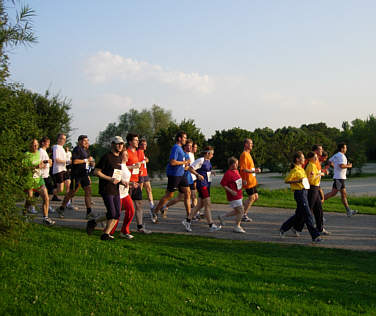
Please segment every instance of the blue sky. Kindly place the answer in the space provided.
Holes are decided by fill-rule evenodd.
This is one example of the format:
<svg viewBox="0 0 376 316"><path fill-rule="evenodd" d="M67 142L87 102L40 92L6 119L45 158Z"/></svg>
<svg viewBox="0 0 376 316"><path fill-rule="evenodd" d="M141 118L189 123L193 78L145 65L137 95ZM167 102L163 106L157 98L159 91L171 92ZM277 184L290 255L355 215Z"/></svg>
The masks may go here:
<svg viewBox="0 0 376 316"><path fill-rule="evenodd" d="M31 47L16 48L10 56L12 80L24 83L26 88L43 93L46 89L72 100L73 140L80 134L88 134L92 143L105 127L131 108L140 109L149 108L155 103L171 111L178 123L185 118L193 119L208 138L217 130L239 127L251 130L260 127L278 128L284 126L299 126L305 123L325 122L330 126L340 127L343 121L350 121L356 118L366 119L370 114L375 114L376 43L374 39L376 28L375 12L376 1L213 1L95 1L49 1L36 0L27 2L35 10L34 27L39 42Z"/></svg>

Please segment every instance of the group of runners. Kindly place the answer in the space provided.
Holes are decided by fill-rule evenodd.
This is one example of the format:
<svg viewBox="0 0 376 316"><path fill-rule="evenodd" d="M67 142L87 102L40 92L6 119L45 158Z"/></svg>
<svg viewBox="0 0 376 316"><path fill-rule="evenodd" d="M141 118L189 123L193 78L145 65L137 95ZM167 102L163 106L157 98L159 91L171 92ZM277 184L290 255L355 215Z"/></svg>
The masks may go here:
<svg viewBox="0 0 376 316"><path fill-rule="evenodd" d="M182 223L186 231L191 232L193 223L205 217L209 232L219 231L225 224L225 218L234 217L234 233L246 233L240 223L253 221L248 215L251 206L258 198L256 174L261 172L261 168L256 168L251 153L253 146L253 139L245 139L243 145L244 149L239 159L232 157L228 158L228 168L220 182L225 191L231 210L223 215L217 216L217 223L214 222L211 208L210 191L213 173L211 161L214 155L214 147L205 146L196 160L197 146L184 131L176 133L175 144L171 150L166 170L168 182L164 196L154 205L151 185L147 170L149 160L145 154L147 147L147 139L139 139L139 135L130 132L126 137L126 143L121 136L112 137L110 151L101 157L97 165L89 152L89 141L86 135L79 136L77 145L73 150L71 159L63 147L67 136L59 133L57 143L53 147L51 160L46 151L51 141L46 137L41 140L41 147L38 151L39 142L34 138L25 160L33 171L32 180L28 184L25 211L33 212L31 200L34 191L38 191L43 200L43 221L47 226L55 223L48 215L50 210L48 190L56 198L58 193L63 191L65 181L70 180L69 187L60 206L56 210L62 219L66 208L75 209L71 202L80 185L85 192L86 216L88 220L86 229L90 235L99 223L105 222L101 240L112 240L123 209L125 214L119 237L129 239L134 237L130 232L129 226L135 215L138 233L150 234L151 230L147 229L143 223L142 190L146 190L149 202L151 222L156 223L162 218L167 216L168 208L180 201L184 202L186 215ZM345 183L347 169L353 166L347 162L346 155L347 147L344 143L338 145L338 153L326 161L328 156L320 145L314 145L306 160L302 152L295 153L290 172L284 180L291 185L297 205L295 213L280 227L280 237L284 237L290 229L295 236L299 236L305 224L314 242L321 242L320 236L331 234L324 227L322 202L340 192L348 217L358 213L350 209L347 201ZM99 178L99 191L106 209L106 215L95 216L92 211L90 170ZM325 195L320 187L321 176L327 174L329 165L334 166L334 181L332 191ZM50 179L49 170L52 164L55 186ZM243 190L247 193L247 197L243 202ZM71 165L70 177L66 165ZM176 190L179 194L173 199Z"/></svg>

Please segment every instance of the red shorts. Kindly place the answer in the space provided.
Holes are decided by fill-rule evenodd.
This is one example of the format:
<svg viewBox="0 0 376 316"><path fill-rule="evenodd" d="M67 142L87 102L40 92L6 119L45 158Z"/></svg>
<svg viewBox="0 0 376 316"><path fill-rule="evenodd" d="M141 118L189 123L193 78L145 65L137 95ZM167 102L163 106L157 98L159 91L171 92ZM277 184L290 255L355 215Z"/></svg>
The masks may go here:
<svg viewBox="0 0 376 316"><path fill-rule="evenodd" d="M198 190L199 197L202 199L204 199L210 197L210 188L208 187L200 187Z"/></svg>

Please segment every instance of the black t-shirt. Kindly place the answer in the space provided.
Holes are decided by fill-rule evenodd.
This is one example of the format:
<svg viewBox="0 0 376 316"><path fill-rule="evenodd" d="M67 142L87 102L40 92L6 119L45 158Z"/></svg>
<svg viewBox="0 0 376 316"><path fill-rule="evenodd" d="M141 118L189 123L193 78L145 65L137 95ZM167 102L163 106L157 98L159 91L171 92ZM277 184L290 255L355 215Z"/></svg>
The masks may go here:
<svg viewBox="0 0 376 316"><path fill-rule="evenodd" d="M122 160L120 156L115 156L111 151L102 157L99 162L96 166L96 168L101 169L102 173L112 178L115 169L121 169L121 164ZM118 184L114 184L110 181L99 178L99 195L119 195L119 191Z"/></svg>
<svg viewBox="0 0 376 316"><path fill-rule="evenodd" d="M73 164L73 161L76 159L85 160L83 159L88 159L90 156L90 152L87 150L79 146L78 146L73 149L72 153L72 175L75 176L84 176L88 174L88 170L86 167L86 163L77 164Z"/></svg>

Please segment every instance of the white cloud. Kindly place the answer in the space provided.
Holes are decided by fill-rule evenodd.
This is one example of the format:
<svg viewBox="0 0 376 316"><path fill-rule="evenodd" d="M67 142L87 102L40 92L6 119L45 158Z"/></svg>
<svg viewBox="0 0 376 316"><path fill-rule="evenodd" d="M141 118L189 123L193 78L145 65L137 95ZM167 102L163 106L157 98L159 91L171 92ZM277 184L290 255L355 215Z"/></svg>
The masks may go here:
<svg viewBox="0 0 376 316"><path fill-rule="evenodd" d="M186 73L179 71L168 71L159 65L155 65L142 61L138 61L130 58L126 58L119 55L115 55L107 51L105 52L99 52L93 56L90 57L86 63L85 72L89 80L93 83L99 84L114 80L143 81L150 80L173 86L181 90L193 91L205 94L211 93L214 88L213 80L207 75L202 75L198 73Z"/></svg>

